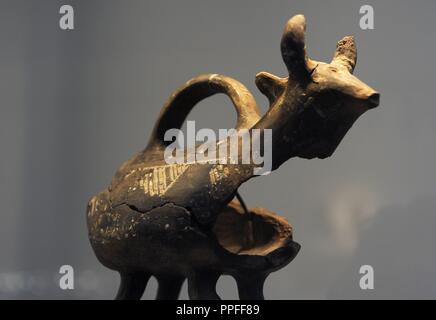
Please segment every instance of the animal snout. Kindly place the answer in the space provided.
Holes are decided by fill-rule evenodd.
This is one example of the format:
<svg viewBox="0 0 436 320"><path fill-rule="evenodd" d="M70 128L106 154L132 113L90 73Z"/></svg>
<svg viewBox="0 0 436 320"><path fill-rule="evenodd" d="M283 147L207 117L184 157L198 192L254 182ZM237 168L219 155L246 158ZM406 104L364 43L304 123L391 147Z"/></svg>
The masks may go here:
<svg viewBox="0 0 436 320"><path fill-rule="evenodd" d="M380 101L380 94L377 92L375 92L370 95L368 99L368 104L369 108L374 108L378 106Z"/></svg>

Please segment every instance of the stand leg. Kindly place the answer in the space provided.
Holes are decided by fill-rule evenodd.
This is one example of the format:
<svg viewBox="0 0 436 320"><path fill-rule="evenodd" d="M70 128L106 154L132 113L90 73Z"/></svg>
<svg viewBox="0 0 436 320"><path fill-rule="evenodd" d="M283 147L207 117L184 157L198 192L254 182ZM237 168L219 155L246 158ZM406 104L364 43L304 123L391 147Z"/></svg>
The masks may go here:
<svg viewBox="0 0 436 320"><path fill-rule="evenodd" d="M181 288L185 279L184 277L170 276L159 276L161 277L157 277L158 283L158 290L156 298L156 300L177 300L179 296Z"/></svg>
<svg viewBox="0 0 436 320"><path fill-rule="evenodd" d="M220 274L214 271L202 271L194 271L188 278L188 290L189 296L191 300L220 300L220 298L216 292L216 283L220 275Z"/></svg>
<svg viewBox="0 0 436 320"><path fill-rule="evenodd" d="M121 281L119 289L115 299L118 300L139 300L142 296L145 290L146 285L150 277L150 275L146 273L142 272L120 272L121 277Z"/></svg>
<svg viewBox="0 0 436 320"><path fill-rule="evenodd" d="M238 288L239 298L242 300L264 300L263 289L264 283L267 275L261 274L246 274L242 275L235 276L236 283Z"/></svg>

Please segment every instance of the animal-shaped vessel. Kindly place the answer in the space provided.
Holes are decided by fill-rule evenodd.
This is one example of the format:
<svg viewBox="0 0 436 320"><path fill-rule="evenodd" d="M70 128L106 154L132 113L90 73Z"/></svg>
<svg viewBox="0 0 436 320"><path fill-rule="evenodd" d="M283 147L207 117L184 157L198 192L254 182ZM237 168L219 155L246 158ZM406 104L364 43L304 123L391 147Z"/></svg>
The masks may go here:
<svg viewBox="0 0 436 320"><path fill-rule="evenodd" d="M293 240L291 227L285 219L264 209L247 209L237 192L240 185L256 175L256 163L209 163L200 162L168 164L164 155L169 142L163 139L167 130L181 127L190 111L199 101L219 92L229 96L237 112L236 131L246 130L250 133L255 129L271 129L272 171L292 157L310 158L325 158L332 154L346 133L359 116L379 104L379 94L352 74L356 61L356 49L353 37L345 37L339 41L332 61L328 64L308 59L305 48L305 17L297 14L287 22L281 42L281 53L289 74L285 79L261 71L256 77L256 84L260 91L267 96L270 104L269 110L262 117L251 93L239 81L220 75L201 75L189 81L172 95L162 110L146 148L124 163L116 173L109 187L89 201L87 215L90 241L97 257L104 265L121 273L121 283L117 299L140 299L150 276L156 276L159 285L157 299L177 299L183 280L188 279L188 291L191 299L219 299L214 286L220 275L227 274L236 278L240 299L263 299L263 284L268 274L285 266L296 256L301 247Z"/></svg>

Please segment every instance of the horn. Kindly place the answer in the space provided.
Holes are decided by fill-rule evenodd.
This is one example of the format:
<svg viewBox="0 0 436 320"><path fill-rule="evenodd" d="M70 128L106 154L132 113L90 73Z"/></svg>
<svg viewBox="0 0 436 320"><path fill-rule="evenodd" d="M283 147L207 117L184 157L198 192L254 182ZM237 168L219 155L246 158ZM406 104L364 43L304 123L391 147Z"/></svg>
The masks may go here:
<svg viewBox="0 0 436 320"><path fill-rule="evenodd" d="M312 67L311 69L312 61L307 56L305 44L305 39L306 23L304 15L295 15L286 24L281 41L281 50L282 56L290 76L294 78L299 82L307 82L310 78Z"/></svg>
<svg viewBox="0 0 436 320"><path fill-rule="evenodd" d="M346 67L350 73L353 73L356 64L357 58L357 52L355 42L353 36L347 36L337 42L336 50L333 58L331 63L340 66Z"/></svg>

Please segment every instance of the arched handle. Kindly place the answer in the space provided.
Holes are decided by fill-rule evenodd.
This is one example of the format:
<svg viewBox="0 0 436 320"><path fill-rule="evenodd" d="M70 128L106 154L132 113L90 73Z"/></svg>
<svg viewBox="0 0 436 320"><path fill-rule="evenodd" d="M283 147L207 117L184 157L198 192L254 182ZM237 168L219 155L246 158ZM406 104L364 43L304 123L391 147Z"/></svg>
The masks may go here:
<svg viewBox="0 0 436 320"><path fill-rule="evenodd" d="M146 150L165 147L169 142L164 141L164 136L166 131L173 128L181 128L189 113L197 103L206 98L218 93L224 93L230 98L237 112L237 116L236 129L247 128L251 128L260 118L260 113L255 100L253 96L243 84L236 80L222 75L214 74L206 74L195 77L174 92L170 97L162 109L153 131L148 145Z"/></svg>

